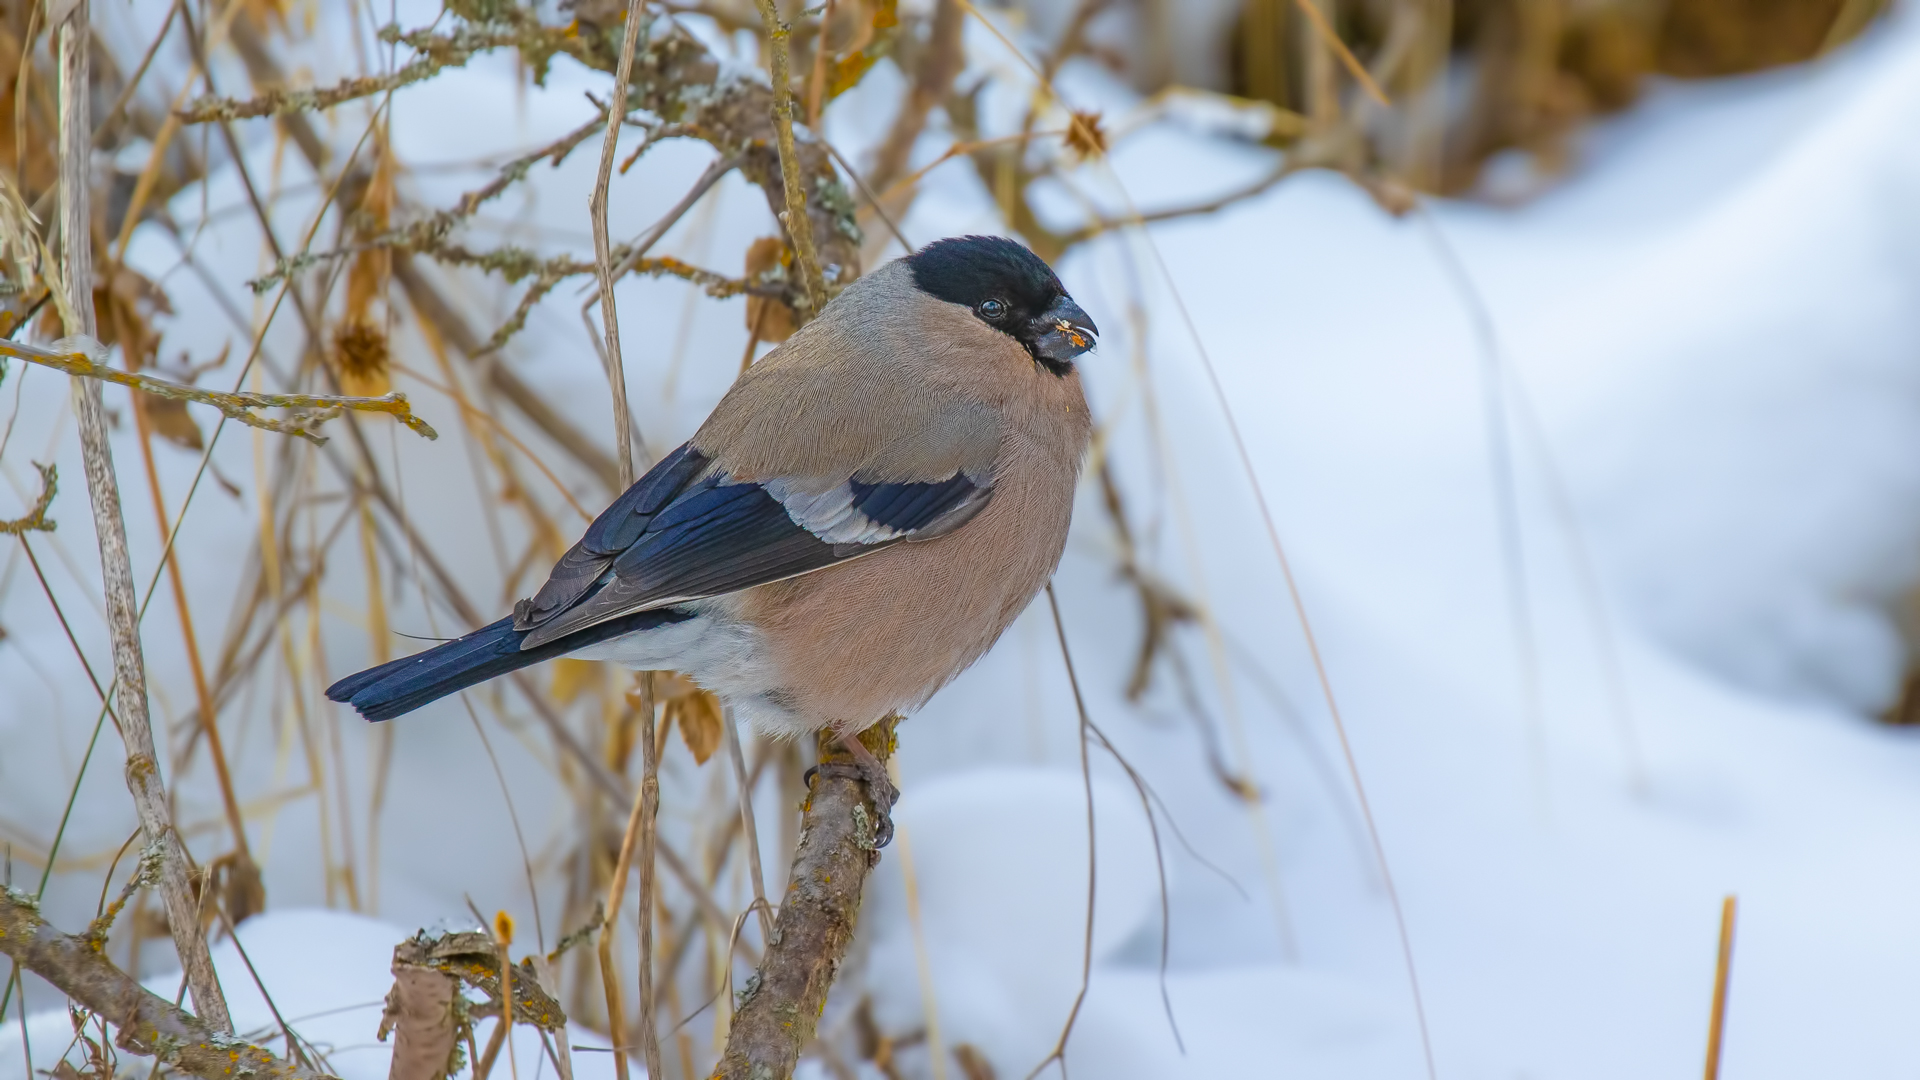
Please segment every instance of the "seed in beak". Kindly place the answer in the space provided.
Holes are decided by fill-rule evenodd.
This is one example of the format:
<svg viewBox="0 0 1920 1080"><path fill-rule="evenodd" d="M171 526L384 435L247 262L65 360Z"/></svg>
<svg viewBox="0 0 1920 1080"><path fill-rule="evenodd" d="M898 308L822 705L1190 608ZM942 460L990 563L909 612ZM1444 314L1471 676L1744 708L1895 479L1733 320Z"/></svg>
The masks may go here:
<svg viewBox="0 0 1920 1080"><path fill-rule="evenodd" d="M1084 334L1064 319L1057 319L1055 323L1056 329L1064 335L1075 348L1085 348L1090 344Z"/></svg>

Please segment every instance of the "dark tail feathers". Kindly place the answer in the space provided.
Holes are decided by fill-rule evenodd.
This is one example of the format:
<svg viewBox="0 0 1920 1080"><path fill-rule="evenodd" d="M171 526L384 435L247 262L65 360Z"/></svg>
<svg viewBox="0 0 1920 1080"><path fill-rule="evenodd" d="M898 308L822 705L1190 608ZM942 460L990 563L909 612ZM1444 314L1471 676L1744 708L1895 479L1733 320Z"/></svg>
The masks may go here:
<svg viewBox="0 0 1920 1080"><path fill-rule="evenodd" d="M398 717L477 683L620 636L689 618L687 613L664 609L635 613L589 627L525 652L519 647L528 632L514 630L511 616L423 652L357 673L331 685L325 693L333 701L349 703L369 721L382 721Z"/></svg>

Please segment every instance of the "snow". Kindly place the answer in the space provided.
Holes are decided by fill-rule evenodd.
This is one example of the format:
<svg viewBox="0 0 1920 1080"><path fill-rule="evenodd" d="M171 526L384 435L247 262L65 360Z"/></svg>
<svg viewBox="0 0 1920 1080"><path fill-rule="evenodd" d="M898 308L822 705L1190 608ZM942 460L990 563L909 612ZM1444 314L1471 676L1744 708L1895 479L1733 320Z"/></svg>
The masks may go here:
<svg viewBox="0 0 1920 1080"><path fill-rule="evenodd" d="M1161 1000L1159 890L1150 831L1126 776L1094 750L1099 869L1092 981L1067 1054L1076 1076L1423 1076L1422 1042L1394 911L1309 652L1207 371L1216 371L1297 577L1399 898L1441 1077L1684 1077L1703 1055L1721 897L1741 898L1724 1072L1745 1078L1904 1074L1920 1056L1920 930L1909 910L1920 889L1920 745L1869 717L1893 700L1906 656L1892 610L1920 576L1920 157L1906 120L1920 104L1920 21L1902 8L1859 43L1815 65L1712 84L1669 86L1591 135L1564 183L1518 210L1447 204L1396 221L1339 177L1309 173L1223 212L1095 242L1069 256L1062 277L1107 333L1084 367L1149 565L1205 607L1218 633L1188 627L1177 639L1223 762L1262 793L1252 808L1220 783L1168 670L1140 706L1121 695L1139 640L1138 604L1112 574L1114 543L1094 490L1085 491L1058 590L1090 714L1158 793L1170 899L1169 1025ZM1051 1050L1079 984L1088 882L1076 720L1044 603L902 731L901 836L874 876L846 989L870 988L882 1026L899 1033L936 1018L944 1046L974 1045L1003 1077L1022 1077ZM385 820L381 922L313 910L331 897L305 850L316 814L292 804L263 839L273 910L241 932L281 1010L298 1024L351 1080L385 1072L372 1035L392 944L476 898L530 920L520 866L464 712L450 704L395 725L403 801ZM15 580L0 609L16 647L0 654L0 819L42 826L77 768L89 698L37 591ZM677 372L672 394L634 393L636 415L655 453L684 437L724 388L744 335L738 306L705 302L677 347L683 292L651 281L621 288L636 388ZM401 99L394 130L422 163L522 148L582 120L581 81L558 69L549 92L517 96L509 68L479 65ZM1158 123L1121 142L1113 159L1128 198L1147 210L1235 187L1272 164L1266 152ZM605 430L603 385L564 287L508 356L592 431ZM419 519L460 522L477 493L455 446L406 442L392 448ZM254 504L204 492L182 540L189 581L245 556ZM939 172L902 227L915 240L994 225L992 200L959 164ZM615 233L634 233L707 162L704 149L655 150L615 206ZM502 762L536 849L574 821L529 738ZM498 230L579 228L591 159L541 173L539 201L500 209ZM81 475L53 380L34 379L16 440ZM71 843L111 851L132 825L112 768L95 768ZM104 639L75 582L94 581L84 512L70 484L61 536L80 567L57 584L94 656ZM760 194L729 179L719 194L710 251L732 253L769 228ZM859 147L900 91L885 65L830 117L842 149ZM172 344L209 356L229 331L179 270ZM252 235L210 230L201 254L229 282L258 272ZM447 555L489 604L499 572L485 542L447 537ZM1092 71L1068 69L1062 87L1075 104L1124 112L1130 92ZM365 659L364 633L337 620L326 627L328 670L344 674ZM220 968L243 1029L270 1024L225 944ZM191 693L161 636L155 696L179 716ZM85 923L98 881L85 874L49 905L68 928ZM149 570L157 544L144 491L129 489L127 521ZM1090 165L1073 180L1096 205L1125 205L1112 177ZM1503 540L1498 478L1510 466L1520 549ZM1018 71L975 26L968 42L980 70ZM422 170L414 191L444 204L468 183ZM35 1047L65 1042L65 1014L32 1019ZM250 477L249 440L233 436L217 463ZM234 751L266 776L274 748L259 734ZM0 1080L21 1075L12 1027L0 1032ZM164 270L176 253L144 233L135 255ZM186 813L210 821L218 807L206 791L182 793ZM162 462L175 501L193 463L181 454ZM1043 207L1066 218L1084 204L1060 190ZM1514 583L1532 634L1515 634ZM1508 452L1492 452L1490 401ZM419 391L423 415L452 411ZM238 203L230 176L212 203ZM542 1067L521 1044L520 1076Z"/></svg>

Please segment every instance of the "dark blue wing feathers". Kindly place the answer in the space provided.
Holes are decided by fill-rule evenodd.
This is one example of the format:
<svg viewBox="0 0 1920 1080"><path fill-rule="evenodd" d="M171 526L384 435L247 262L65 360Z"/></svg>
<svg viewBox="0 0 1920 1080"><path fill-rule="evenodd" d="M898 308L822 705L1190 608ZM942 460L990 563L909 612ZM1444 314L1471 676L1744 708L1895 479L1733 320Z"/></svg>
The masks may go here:
<svg viewBox="0 0 1920 1080"><path fill-rule="evenodd" d="M852 507L869 521L894 531L890 538L869 543L828 543L800 524L782 502L757 482L731 482L688 444L664 458L596 518L532 600L519 602L515 615L424 652L350 676L327 689L328 698L350 703L370 720L387 720L487 679L620 636L692 617L691 613L659 604L728 593L818 569L904 539L944 521L938 532L953 527L953 513L983 503L988 490L962 472L940 481L871 483L848 480Z"/></svg>
<svg viewBox="0 0 1920 1080"><path fill-rule="evenodd" d="M515 630L509 617L429 650L364 671L333 684L325 691L331 700L349 703L370 721L382 721L402 715L474 684L617 637L685 619L691 616L668 608L634 613L599 623L528 651L520 648L527 632Z"/></svg>
<svg viewBox="0 0 1920 1080"><path fill-rule="evenodd" d="M853 506L874 522L906 533L922 529L982 489L963 472L957 472L954 476L941 481L867 484L855 478L849 482Z"/></svg>

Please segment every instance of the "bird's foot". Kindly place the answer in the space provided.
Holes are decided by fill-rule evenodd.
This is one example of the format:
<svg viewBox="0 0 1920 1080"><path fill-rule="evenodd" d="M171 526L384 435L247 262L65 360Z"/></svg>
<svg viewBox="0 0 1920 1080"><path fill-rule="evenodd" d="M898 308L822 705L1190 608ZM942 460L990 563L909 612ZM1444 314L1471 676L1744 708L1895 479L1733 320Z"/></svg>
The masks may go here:
<svg viewBox="0 0 1920 1080"><path fill-rule="evenodd" d="M879 849L888 845L895 834L890 812L899 797L899 790L891 781L885 766L856 737L848 736L840 741L854 756L854 762L825 761L807 770L802 782L810 786L814 774L857 780L864 785L876 811L874 830L875 859Z"/></svg>

